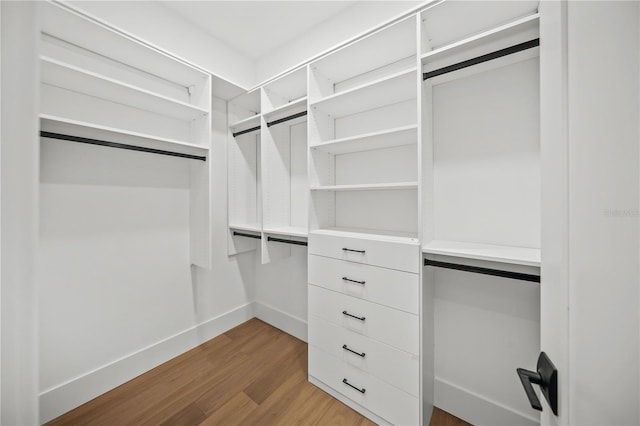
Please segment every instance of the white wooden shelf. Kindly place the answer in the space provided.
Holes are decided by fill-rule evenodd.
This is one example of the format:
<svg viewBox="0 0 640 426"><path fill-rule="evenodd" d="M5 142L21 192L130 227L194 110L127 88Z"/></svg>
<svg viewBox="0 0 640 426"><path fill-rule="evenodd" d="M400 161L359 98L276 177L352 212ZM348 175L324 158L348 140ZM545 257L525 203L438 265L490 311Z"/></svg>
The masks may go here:
<svg viewBox="0 0 640 426"><path fill-rule="evenodd" d="M81 137L104 140L112 142L121 143L142 147L172 151L176 151L187 154L200 155L206 155L209 151L209 147L183 141L166 138L90 123L65 118L47 114L39 114L41 130L55 133L59 133Z"/></svg>
<svg viewBox="0 0 640 426"><path fill-rule="evenodd" d="M385 190L398 190L417 189L418 185L417 182L398 182L396 183L387 183L365 184L336 185L316 186L311 188L311 190L320 191L331 191L335 192L348 191L362 191Z"/></svg>
<svg viewBox="0 0 640 426"><path fill-rule="evenodd" d="M245 118L237 121L233 123L228 127L233 130L238 130L241 128L249 128L261 125L260 124L260 120L261 114L256 114L256 115Z"/></svg>
<svg viewBox="0 0 640 426"><path fill-rule="evenodd" d="M240 231L261 232L262 232L262 228L261 225L257 224L229 224L229 228L232 229Z"/></svg>
<svg viewBox="0 0 640 426"><path fill-rule="evenodd" d="M424 245L422 249L423 253L449 256L461 258L483 260L502 263L540 267L540 249L534 248L494 245L453 241L439 240L435 240Z"/></svg>
<svg viewBox="0 0 640 426"><path fill-rule="evenodd" d="M419 243L417 233L411 233L396 231L389 231L349 227L333 227L329 228L322 228L313 230L308 233L313 234L340 237L347 237L381 241L397 242L418 245Z"/></svg>
<svg viewBox="0 0 640 426"><path fill-rule="evenodd" d="M409 125L380 131L343 138L331 140L320 143L311 144L310 147L314 149L332 154L341 154L388 148L417 143L417 125Z"/></svg>
<svg viewBox="0 0 640 426"><path fill-rule="evenodd" d="M291 102L277 107L269 111L263 113L266 121L272 121L272 119L276 119L282 116L286 116L290 112L297 112L302 111L306 109L307 97L305 96Z"/></svg>
<svg viewBox="0 0 640 426"><path fill-rule="evenodd" d="M194 120L209 113L208 111L184 102L166 97L138 87L47 57L40 57L41 69L41 79L43 83L92 96L116 103L132 106L136 108L157 113L164 116L186 120Z"/></svg>
<svg viewBox="0 0 640 426"><path fill-rule="evenodd" d="M425 53L421 55L422 64L447 54L450 52L460 48L468 48L491 40L503 37L507 37L513 34L531 29L537 28L540 14L537 13L524 17L508 23L449 44Z"/></svg>
<svg viewBox="0 0 640 426"><path fill-rule="evenodd" d="M334 118L341 117L364 111L370 110L416 98L417 87L416 78L416 67L408 69L326 97L314 102L310 103L310 108L316 108Z"/></svg>
<svg viewBox="0 0 640 426"><path fill-rule="evenodd" d="M308 229L302 227L282 226L274 227L264 228L263 233L297 237L306 238L308 235Z"/></svg>

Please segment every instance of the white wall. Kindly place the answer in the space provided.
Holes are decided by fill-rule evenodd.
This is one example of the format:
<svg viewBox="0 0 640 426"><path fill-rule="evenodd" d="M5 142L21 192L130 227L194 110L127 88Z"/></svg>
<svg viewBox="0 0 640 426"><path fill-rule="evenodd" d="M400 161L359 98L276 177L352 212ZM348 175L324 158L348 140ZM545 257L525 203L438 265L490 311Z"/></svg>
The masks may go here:
<svg viewBox="0 0 640 426"><path fill-rule="evenodd" d="M38 64L36 50L39 38L34 2L1 2L1 102L1 143L0 147L1 165L1 228L0 335L1 339L0 368L0 425L36 424L38 419L37 394L37 332L36 315L35 250L37 238L37 169L38 153L36 112L38 108Z"/></svg>
<svg viewBox="0 0 640 426"><path fill-rule="evenodd" d="M224 79L243 87L252 87L256 82L255 66L252 60L239 53L223 42L213 37L162 5L151 1L67 1L69 5L83 12L96 17L130 34L155 45Z"/></svg>
<svg viewBox="0 0 640 426"><path fill-rule="evenodd" d="M640 23L638 2L569 2L568 16L569 68L570 230L570 388L569 403L570 423L582 425L627 425L640 423L639 320L639 279L638 262L640 251L638 233L640 228L638 208L639 198L638 120L639 114L639 35Z"/></svg>
<svg viewBox="0 0 640 426"><path fill-rule="evenodd" d="M406 11L423 3L423 1L360 1L333 17L312 28L300 37L268 53L256 62L256 82L261 82L337 45L370 29Z"/></svg>
<svg viewBox="0 0 640 426"><path fill-rule="evenodd" d="M40 363L41 421L46 421L106 391L252 317L254 254L226 257L226 102L214 98L213 171L212 184L213 210L213 267L211 271L189 267L189 177L188 160L58 141L42 141L41 178L39 298L40 304Z"/></svg>

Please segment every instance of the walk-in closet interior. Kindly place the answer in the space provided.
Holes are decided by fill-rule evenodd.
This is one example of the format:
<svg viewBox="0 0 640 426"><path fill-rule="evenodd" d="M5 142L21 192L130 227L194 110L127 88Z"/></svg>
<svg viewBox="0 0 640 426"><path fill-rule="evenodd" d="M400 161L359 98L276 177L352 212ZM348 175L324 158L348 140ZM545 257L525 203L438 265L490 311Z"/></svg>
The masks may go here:
<svg viewBox="0 0 640 426"><path fill-rule="evenodd" d="M255 318L304 344L305 383L375 424L439 426L436 414L449 416L446 424L505 425L634 424L640 420L638 284L638 181L639 7L637 2L479 1L195 2L93 2L89 1L2 2L2 176L3 206L2 424L45 424L101 396L165 363L207 346L232 344L226 333ZM180 413L211 414L185 400L166 402ZM244 404L227 412L256 409L262 402L243 394ZM231 391L216 393L220 407L235 399ZM5 274L32 286L4 287ZM585 94L607 72L606 80L589 101ZM178 417L166 420L167 424L210 424ZM606 165L594 173L590 157ZM300 424L324 424L310 417ZM277 370L268 376L280 386ZM293 390L283 400L295 400Z"/></svg>

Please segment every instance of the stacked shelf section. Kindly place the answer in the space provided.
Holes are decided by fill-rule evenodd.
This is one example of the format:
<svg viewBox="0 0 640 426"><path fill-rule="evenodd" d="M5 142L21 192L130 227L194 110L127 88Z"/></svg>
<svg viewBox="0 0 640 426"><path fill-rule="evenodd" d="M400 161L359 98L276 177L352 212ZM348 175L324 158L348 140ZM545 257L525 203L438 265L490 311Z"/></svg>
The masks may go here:
<svg viewBox="0 0 640 426"><path fill-rule="evenodd" d="M395 233L410 242L417 244L418 230L418 140L416 32L414 19L407 19L375 33L309 65L309 127L311 210L310 232L326 230L357 232L370 235Z"/></svg>
<svg viewBox="0 0 640 426"><path fill-rule="evenodd" d="M254 250L259 246L259 240L262 230L262 211L261 148L260 134L261 116L260 90L254 90L229 101L228 108L229 131L227 149L228 181L228 224L229 228L228 243L228 254L234 254ZM246 237L250 235L258 238Z"/></svg>
<svg viewBox="0 0 640 426"><path fill-rule="evenodd" d="M190 166L191 262L197 266L210 267L211 258L209 181L211 171L209 158L211 130L211 75L112 29L79 15L63 6L53 3L43 3L40 51L41 92L40 115L41 131L50 133L41 140L49 142L55 140L59 143L91 139L104 146L127 145L133 150L152 152L162 151L191 159ZM56 138L49 137L51 133L57 133Z"/></svg>

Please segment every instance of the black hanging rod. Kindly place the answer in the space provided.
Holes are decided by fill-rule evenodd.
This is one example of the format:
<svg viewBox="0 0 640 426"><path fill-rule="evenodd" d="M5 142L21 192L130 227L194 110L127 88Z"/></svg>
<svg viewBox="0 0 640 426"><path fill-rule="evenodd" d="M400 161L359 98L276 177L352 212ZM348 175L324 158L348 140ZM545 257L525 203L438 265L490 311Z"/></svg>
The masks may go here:
<svg viewBox="0 0 640 426"><path fill-rule="evenodd" d="M307 246L307 243L308 242L283 239L268 236L267 240L270 241L284 243L286 243L296 245Z"/></svg>
<svg viewBox="0 0 640 426"><path fill-rule="evenodd" d="M528 274L494 269L444 262L428 259L424 259L424 265L469 272L495 276L540 283L540 276L538 275Z"/></svg>
<svg viewBox="0 0 640 426"><path fill-rule="evenodd" d="M248 133L255 131L259 131L260 130L260 126L256 126L256 127L251 128L237 132L234 132L233 135L234 138L240 135Z"/></svg>
<svg viewBox="0 0 640 426"><path fill-rule="evenodd" d="M261 239L261 237L260 235L250 234L234 231L233 234L235 236L247 237L248 238Z"/></svg>
<svg viewBox="0 0 640 426"><path fill-rule="evenodd" d="M539 38L515 45L493 52L474 58L431 71L423 73L423 80L424 80L472 66L515 53L539 46Z"/></svg>
<svg viewBox="0 0 640 426"><path fill-rule="evenodd" d="M163 155L178 157L197 160L206 161L206 157L169 151L131 145L114 142L81 137L44 131L40 131L40 136L46 138L62 140L83 143L102 146L114 148L145 152Z"/></svg>
<svg viewBox="0 0 640 426"><path fill-rule="evenodd" d="M271 127L271 126L297 118L302 117L307 115L307 111L303 111L298 113L282 118L267 123L267 127Z"/></svg>

